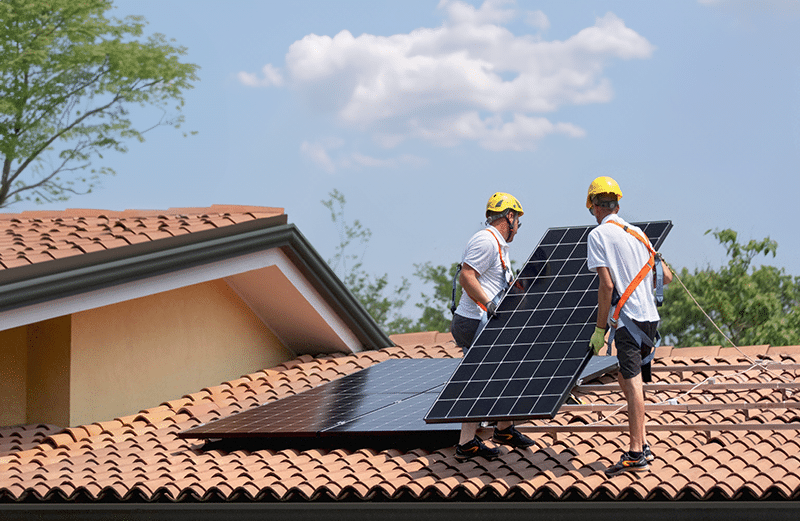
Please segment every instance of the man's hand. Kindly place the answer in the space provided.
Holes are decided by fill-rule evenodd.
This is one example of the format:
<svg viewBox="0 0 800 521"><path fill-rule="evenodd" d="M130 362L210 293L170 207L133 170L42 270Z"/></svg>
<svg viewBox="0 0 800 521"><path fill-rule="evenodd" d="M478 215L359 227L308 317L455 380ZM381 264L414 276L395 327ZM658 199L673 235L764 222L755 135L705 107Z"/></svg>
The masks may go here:
<svg viewBox="0 0 800 521"><path fill-rule="evenodd" d="M492 301L491 301L486 304L486 311L489 318L496 318L497 316L497 305Z"/></svg>
<svg viewBox="0 0 800 521"><path fill-rule="evenodd" d="M590 347L593 349L594 355L599 355L600 351L605 344L605 336L606 330L599 327L595 327L595 330L590 340Z"/></svg>

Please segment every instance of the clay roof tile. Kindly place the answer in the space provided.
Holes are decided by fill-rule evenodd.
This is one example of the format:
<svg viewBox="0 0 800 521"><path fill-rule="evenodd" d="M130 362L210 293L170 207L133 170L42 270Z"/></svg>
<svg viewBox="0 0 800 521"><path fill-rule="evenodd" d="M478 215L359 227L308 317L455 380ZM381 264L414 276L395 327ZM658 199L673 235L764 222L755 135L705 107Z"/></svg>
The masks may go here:
<svg viewBox="0 0 800 521"><path fill-rule="evenodd" d="M502 498L506 497L553 498L666 498L762 497L768 494L789 498L800 497L800 439L794 430L713 432L669 430L669 426L737 424L747 420L742 412L648 411L648 420L666 429L649 433L648 437L658 457L647 474L606 479L602 472L627 446L627 437L617 432L569 432L573 425L586 425L586 412L566 412L549 424L566 430L555 436L536 434L537 445L527 450L504 450L499 460L455 462L452 448L397 450L292 449L222 452L177 439L178 423L197 423L252 404L252 394L283 395L333 379L343 372L390 358L423 356L437 349L439 344L424 349L396 347L372 353L320 358L304 357L149 409L132 416L57 433L46 429L32 447L0 455L0 486L0 494L15 498L40 493L97 499L104 495L120 498L222 500L385 498ZM698 404L760 400L772 404L782 403L771 394L743 393L725 402L705 392L712 399L687 402ZM661 366L713 365L733 360L720 355L711 364L686 357L658 361ZM780 411L767 408L749 415L761 425L784 422ZM15 431L14 441L0 429L0 446L19 447L25 430ZM680 372L658 373L660 381L683 382ZM624 413L607 421L624 422ZM717 373L708 369L700 377Z"/></svg>
<svg viewBox="0 0 800 521"><path fill-rule="evenodd" d="M23 212L19 214L0 213L0 221L6 228L5 238L0 246L7 251L0 257L0 269L11 269L32 263L36 263L144 242L206 230L261 218L283 215L283 209L223 205L204 208L172 209L164 211L128 210L120 212L103 210L73 209L63 211ZM227 217L218 217L220 209L224 211Z"/></svg>

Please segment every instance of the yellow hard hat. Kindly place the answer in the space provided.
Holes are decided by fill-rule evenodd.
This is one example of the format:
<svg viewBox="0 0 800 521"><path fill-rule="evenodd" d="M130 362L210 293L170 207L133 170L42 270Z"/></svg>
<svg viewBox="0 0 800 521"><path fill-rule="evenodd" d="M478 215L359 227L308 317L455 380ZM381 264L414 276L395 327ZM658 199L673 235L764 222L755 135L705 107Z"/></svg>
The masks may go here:
<svg viewBox="0 0 800 521"><path fill-rule="evenodd" d="M588 190L586 203L586 207L590 209L592 208L592 198L597 195L602 194L615 194L618 200L622 198L622 193L618 184L613 178L605 176L600 176L593 180Z"/></svg>
<svg viewBox="0 0 800 521"><path fill-rule="evenodd" d="M510 194L501 192L497 192L491 196L487 204L486 211L497 212L502 212L506 210L513 210L520 216L524 214L524 212L520 204L516 198Z"/></svg>

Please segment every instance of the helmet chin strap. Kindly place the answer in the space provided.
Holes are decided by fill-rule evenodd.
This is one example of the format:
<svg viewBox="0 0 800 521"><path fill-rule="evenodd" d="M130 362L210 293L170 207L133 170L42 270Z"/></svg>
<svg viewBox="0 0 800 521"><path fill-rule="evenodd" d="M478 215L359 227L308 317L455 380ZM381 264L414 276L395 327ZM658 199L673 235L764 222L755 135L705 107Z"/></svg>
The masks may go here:
<svg viewBox="0 0 800 521"><path fill-rule="evenodd" d="M509 213L506 213L505 218L508 225L508 230L506 238L506 242L510 242L512 234L513 228L513 222L509 219L508 214Z"/></svg>

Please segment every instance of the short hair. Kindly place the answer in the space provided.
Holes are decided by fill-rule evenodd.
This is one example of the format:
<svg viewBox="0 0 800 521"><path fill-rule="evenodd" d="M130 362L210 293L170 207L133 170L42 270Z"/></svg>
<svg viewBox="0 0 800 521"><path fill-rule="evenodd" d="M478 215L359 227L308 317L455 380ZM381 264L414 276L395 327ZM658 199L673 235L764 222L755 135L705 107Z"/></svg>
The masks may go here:
<svg viewBox="0 0 800 521"><path fill-rule="evenodd" d="M510 208L508 208L500 212L488 210L486 212L486 223L488 224L492 222L505 216L510 213L514 213L514 215L517 215L517 212Z"/></svg>
<svg viewBox="0 0 800 521"><path fill-rule="evenodd" d="M616 194L610 193L602 193L596 195L592 197L592 203L596 205L612 209L615 209L618 205L618 198Z"/></svg>

